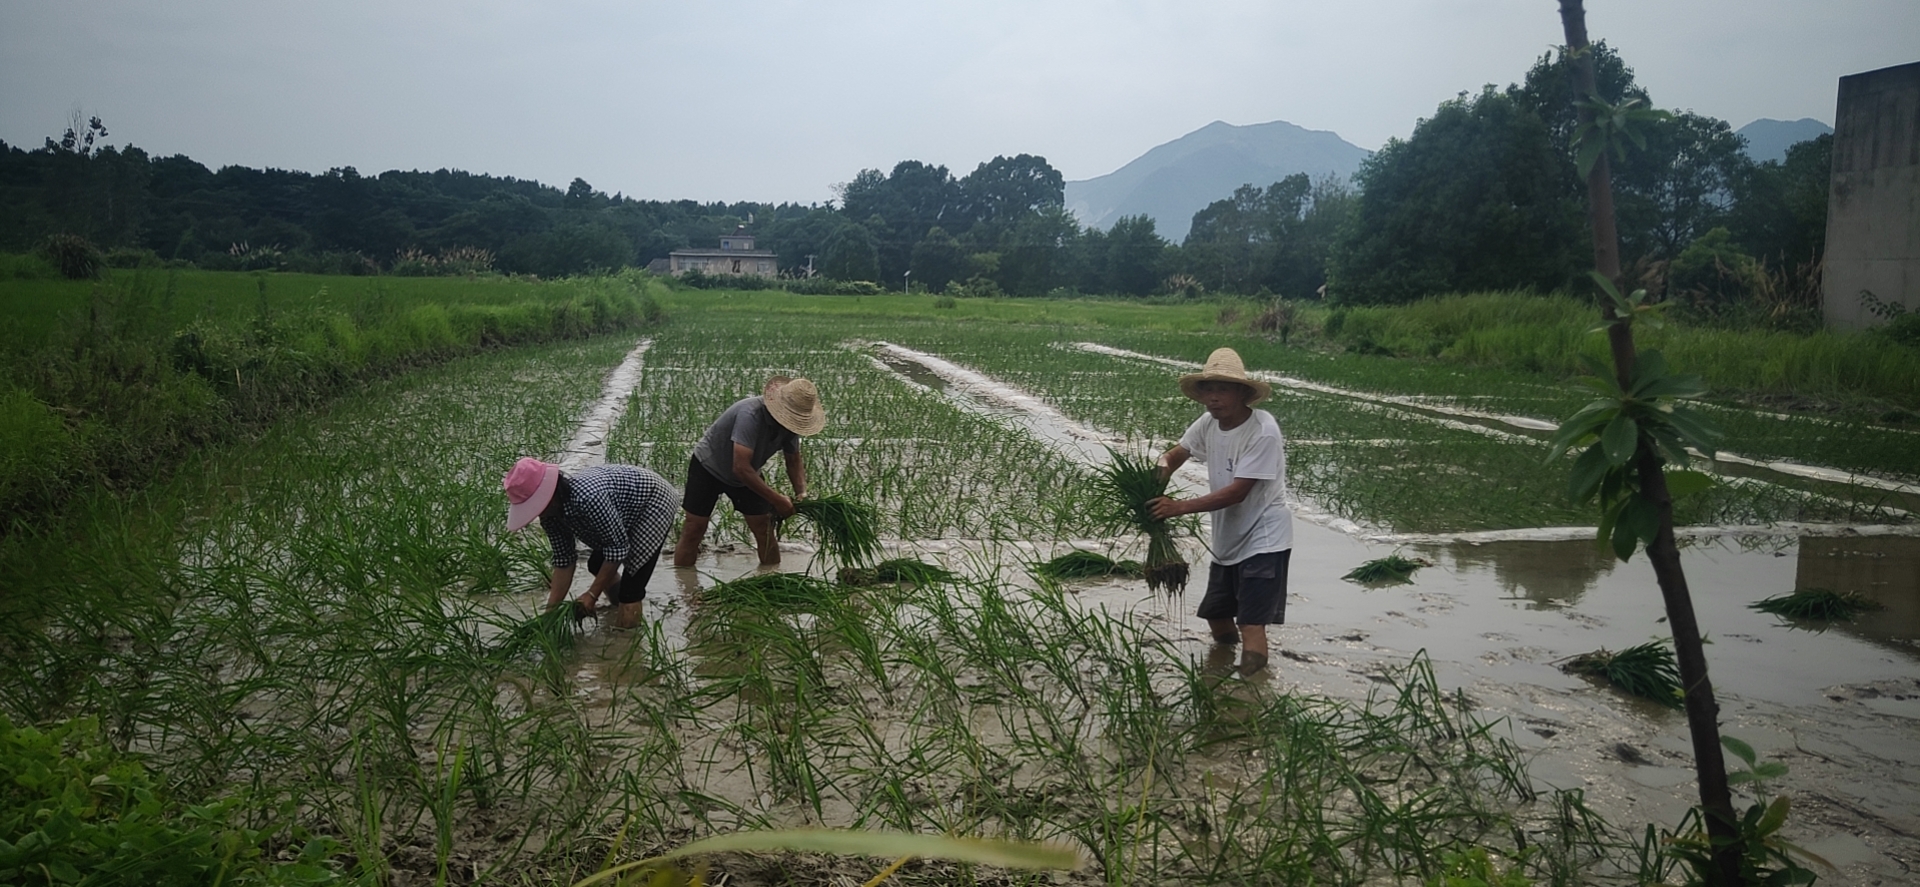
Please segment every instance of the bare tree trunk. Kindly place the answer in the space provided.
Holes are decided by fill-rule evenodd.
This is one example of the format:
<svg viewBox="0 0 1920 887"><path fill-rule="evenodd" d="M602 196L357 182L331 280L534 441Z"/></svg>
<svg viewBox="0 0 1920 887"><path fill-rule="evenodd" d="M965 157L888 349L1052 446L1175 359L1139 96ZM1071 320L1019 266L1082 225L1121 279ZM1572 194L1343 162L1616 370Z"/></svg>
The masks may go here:
<svg viewBox="0 0 1920 887"><path fill-rule="evenodd" d="M1700 800L1708 833L1717 847L1713 855L1720 885L1739 884L1740 859L1734 815L1717 724L1718 709L1708 673L1702 640L1673 532L1672 507L1659 456L1647 440L1640 443L1635 463L1642 495L1657 505L1660 526L1646 553L1655 573L1672 631L1695 761ZM1596 270L1619 286L1621 282L1620 258L1610 179L1610 160L1604 150L1588 175L1588 206ZM1559 0L1568 52L1573 53L1574 99L1581 102L1596 91L1592 56L1582 51L1589 47L1582 0ZM1637 354L1631 324L1617 323L1608 326L1609 344L1620 386L1627 390ZM1583 107L1578 111L1581 124L1592 121L1593 112ZM1602 310L1609 321L1617 316L1609 301Z"/></svg>

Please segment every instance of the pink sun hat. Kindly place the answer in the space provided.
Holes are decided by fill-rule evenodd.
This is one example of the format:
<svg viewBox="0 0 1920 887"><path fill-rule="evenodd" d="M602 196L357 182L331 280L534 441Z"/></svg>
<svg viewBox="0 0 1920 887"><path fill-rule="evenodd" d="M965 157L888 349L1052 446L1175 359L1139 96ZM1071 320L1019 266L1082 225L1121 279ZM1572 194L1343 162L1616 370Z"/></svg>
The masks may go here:
<svg viewBox="0 0 1920 887"><path fill-rule="evenodd" d="M560 473L559 467L530 457L520 458L505 476L503 485L510 503L507 525L509 531L516 531L526 526L545 509L552 499Z"/></svg>

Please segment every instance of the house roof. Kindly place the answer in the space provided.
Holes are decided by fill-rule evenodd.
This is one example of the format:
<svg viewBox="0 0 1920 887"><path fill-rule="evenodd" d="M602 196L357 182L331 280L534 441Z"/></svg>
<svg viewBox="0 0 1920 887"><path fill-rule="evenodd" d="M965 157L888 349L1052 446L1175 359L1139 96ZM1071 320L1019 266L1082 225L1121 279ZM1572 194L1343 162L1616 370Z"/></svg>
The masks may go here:
<svg viewBox="0 0 1920 887"><path fill-rule="evenodd" d="M669 255L679 257L708 257L731 258L751 257L774 258L777 254L770 250L741 250L703 249L683 249L672 251Z"/></svg>

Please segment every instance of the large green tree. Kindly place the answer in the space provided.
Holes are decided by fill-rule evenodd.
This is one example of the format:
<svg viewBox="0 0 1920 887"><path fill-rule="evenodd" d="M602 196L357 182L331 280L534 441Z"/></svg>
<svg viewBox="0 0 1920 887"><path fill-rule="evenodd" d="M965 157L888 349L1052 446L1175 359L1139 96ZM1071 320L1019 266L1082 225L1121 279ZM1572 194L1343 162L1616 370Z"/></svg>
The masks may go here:
<svg viewBox="0 0 1920 887"><path fill-rule="evenodd" d="M1407 140L1394 139L1364 163L1358 177L1362 188L1344 236L1331 252L1328 273L1329 298L1351 303L1397 303L1450 291L1523 288L1545 291L1565 287L1574 274L1583 242L1577 201L1566 190L1564 159L1545 123L1506 94L1491 88L1443 103L1432 118L1421 121Z"/></svg>
<svg viewBox="0 0 1920 887"><path fill-rule="evenodd" d="M1810 262L1824 254L1832 159L1832 136L1828 134L1790 146L1784 161L1768 161L1750 167L1734 184L1735 204L1727 222L1734 238L1748 254L1775 262Z"/></svg>
<svg viewBox="0 0 1920 887"><path fill-rule="evenodd" d="M1214 202L1194 215L1189 233L1179 252L1181 268L1201 281L1211 291L1251 293L1262 290L1293 297L1312 297L1324 282L1328 252L1351 206L1352 192L1340 179L1329 177L1315 183L1306 174L1296 174L1263 189L1245 184L1227 199Z"/></svg>

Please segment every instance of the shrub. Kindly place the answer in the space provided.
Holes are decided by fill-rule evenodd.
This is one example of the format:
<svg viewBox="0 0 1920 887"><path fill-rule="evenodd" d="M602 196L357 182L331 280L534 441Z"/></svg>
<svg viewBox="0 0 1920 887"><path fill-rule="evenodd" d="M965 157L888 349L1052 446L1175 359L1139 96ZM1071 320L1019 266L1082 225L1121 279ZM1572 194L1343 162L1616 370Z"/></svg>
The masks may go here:
<svg viewBox="0 0 1920 887"><path fill-rule="evenodd" d="M56 234L50 236L43 242L40 252L65 278L77 280L99 278L106 268L106 259L100 250L85 237L71 234Z"/></svg>
<svg viewBox="0 0 1920 887"><path fill-rule="evenodd" d="M117 269L131 269L145 267L160 267L164 264L157 253L150 249L117 248L106 253L104 257L105 264L109 267Z"/></svg>
<svg viewBox="0 0 1920 887"><path fill-rule="evenodd" d="M976 276L963 283L950 284L948 290L950 294L960 298L1001 298L1005 295L999 286L989 278Z"/></svg>
<svg viewBox="0 0 1920 887"><path fill-rule="evenodd" d="M886 291L876 283L868 281L850 281L838 280L821 276L809 278L801 278L784 281L773 288L786 290L795 294L808 295L881 295Z"/></svg>
<svg viewBox="0 0 1920 887"><path fill-rule="evenodd" d="M109 748L93 720L71 720L42 731L31 726L18 726L0 715L0 835L0 882L15 883L190 885L226 882L240 884L320 884L340 879L328 862L339 846L325 837L307 842L293 862L275 862L262 849L278 830L258 830L228 822L239 806L231 800L196 806L171 803L147 768Z"/></svg>

